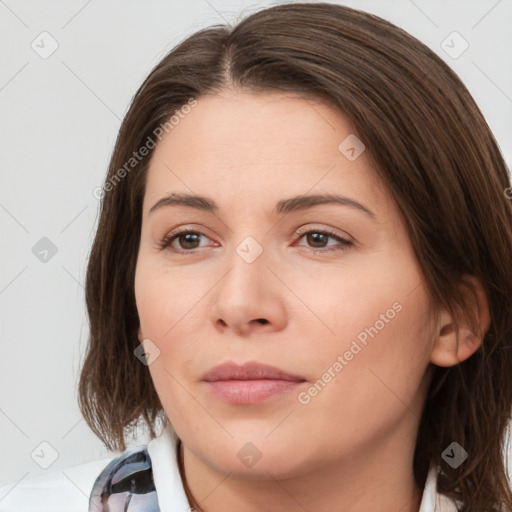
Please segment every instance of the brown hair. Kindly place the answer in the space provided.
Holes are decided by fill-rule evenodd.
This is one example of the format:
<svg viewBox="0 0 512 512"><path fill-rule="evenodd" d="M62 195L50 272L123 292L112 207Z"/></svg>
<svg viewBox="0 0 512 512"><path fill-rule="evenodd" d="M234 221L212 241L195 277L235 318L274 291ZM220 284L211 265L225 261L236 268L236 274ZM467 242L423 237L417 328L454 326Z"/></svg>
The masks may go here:
<svg viewBox="0 0 512 512"><path fill-rule="evenodd" d="M512 405L512 205L503 192L510 185L507 169L497 143L473 98L456 74L424 44L386 20L352 8L328 3L296 3L275 6L254 13L232 26L218 25L199 31L182 41L152 70L135 95L120 128L106 179L111 185L102 197L99 223L89 259L86 280L86 301L90 324L90 338L79 382L79 406L88 425L109 449L125 450L126 428L141 419L151 432L163 410L147 368L134 355L139 324L134 294L134 277L140 236L145 179L152 151L119 180L119 172L132 156L186 102L233 84L254 92L285 91L328 101L352 122L378 172L401 209L415 253L424 273L432 305L446 307L456 318L476 322L461 286L463 274L475 276L483 285L489 300L491 323L480 348L468 360L451 367L428 366L433 375L421 419L414 458L414 476L421 489L431 462L442 467L437 490L463 503L463 511L487 510L504 505L512 509L512 499L501 451ZM470 454L467 460L454 470L443 461L442 452L455 440Z"/></svg>

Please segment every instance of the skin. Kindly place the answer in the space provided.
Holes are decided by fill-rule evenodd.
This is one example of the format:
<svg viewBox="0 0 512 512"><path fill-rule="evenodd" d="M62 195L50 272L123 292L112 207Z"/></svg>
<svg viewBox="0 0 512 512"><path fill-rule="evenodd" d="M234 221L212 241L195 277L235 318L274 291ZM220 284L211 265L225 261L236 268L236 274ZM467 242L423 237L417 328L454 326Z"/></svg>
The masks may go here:
<svg viewBox="0 0 512 512"><path fill-rule="evenodd" d="M410 243L399 208L373 169L367 151L351 162L337 147L354 130L346 118L323 102L277 92L258 94L238 89L225 89L219 94L199 97L197 105L157 144L148 172L135 283L136 300L140 321L139 340L150 339L161 352L148 368L166 414L183 443L183 463L192 507L206 511L335 511L368 511L378 503L380 511L418 511L423 490L413 482L412 461L419 419L429 384L428 363L450 366L472 355L482 340L463 327L457 345L451 317L443 310L435 321L430 321L425 281ZM282 394L262 403L247 405L227 404L209 392L201 376L214 366L227 361L260 361L306 378L294 392ZM403 307L307 404L299 403L298 392L306 392L350 347L356 336L380 319L397 302ZM279 200L298 195L326 192L341 194L362 203L374 213L375 220L356 208L331 204L275 216L271 211ZM220 207L216 214L184 206L167 206L148 213L152 205L169 192L193 193L212 197ZM250 235L264 251L250 264L237 253L236 247ZM236 454L250 441L262 454L255 466L245 467ZM203 233L190 241L179 237L163 250L158 242L179 227ZM479 300L475 310L485 331L490 323L486 298L474 279ZM353 243L343 247L337 239L297 235L299 227L303 232L328 229Z"/></svg>

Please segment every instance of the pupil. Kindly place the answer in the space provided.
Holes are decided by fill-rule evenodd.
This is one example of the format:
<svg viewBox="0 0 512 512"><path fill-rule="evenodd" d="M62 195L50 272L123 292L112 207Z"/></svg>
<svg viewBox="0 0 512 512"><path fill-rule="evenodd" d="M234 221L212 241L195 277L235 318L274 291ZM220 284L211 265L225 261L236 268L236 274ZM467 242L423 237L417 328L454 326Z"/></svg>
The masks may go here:
<svg viewBox="0 0 512 512"><path fill-rule="evenodd" d="M325 238L325 235L321 233L313 233L309 235L313 240L313 244L319 242L321 243L323 241L320 239ZM321 248L322 247L325 245L321 244ZM324 241L325 243L325 240Z"/></svg>
<svg viewBox="0 0 512 512"><path fill-rule="evenodd" d="M196 242L198 241L196 240L190 240L190 237L194 237L197 238L197 234L189 234L191 233L184 235L185 241L185 246L190 243L193 244ZM195 248L193 247L185 247L188 248Z"/></svg>

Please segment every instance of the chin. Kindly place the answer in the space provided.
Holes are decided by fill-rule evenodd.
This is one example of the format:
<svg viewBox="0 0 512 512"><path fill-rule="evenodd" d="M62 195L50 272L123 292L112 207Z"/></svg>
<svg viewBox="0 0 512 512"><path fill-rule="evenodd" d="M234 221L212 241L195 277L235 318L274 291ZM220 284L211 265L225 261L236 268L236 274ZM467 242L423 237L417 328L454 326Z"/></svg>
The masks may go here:
<svg viewBox="0 0 512 512"><path fill-rule="evenodd" d="M248 480L267 480L272 477L279 479L293 478L305 473L314 461L308 458L303 446L296 443L289 443L285 445L280 441L264 440L246 441L252 437L247 434L242 442L239 437L227 440L223 443L216 442L213 451L210 446L200 447L204 450L202 454L196 453L206 464L225 475L229 474L230 478ZM293 447L301 446L300 450Z"/></svg>

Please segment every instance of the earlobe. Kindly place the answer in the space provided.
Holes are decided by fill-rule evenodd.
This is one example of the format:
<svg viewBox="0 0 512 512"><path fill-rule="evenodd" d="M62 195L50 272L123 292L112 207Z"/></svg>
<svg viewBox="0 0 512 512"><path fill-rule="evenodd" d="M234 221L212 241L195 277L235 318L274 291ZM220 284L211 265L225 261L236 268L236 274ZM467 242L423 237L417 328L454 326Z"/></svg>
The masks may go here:
<svg viewBox="0 0 512 512"><path fill-rule="evenodd" d="M479 331L475 333L467 322L459 325L459 333L458 340L453 319L447 310L443 310L440 314L434 341L434 346L432 350L430 359L432 363L438 366L447 367L455 365L467 359L476 352L481 345L484 337L490 325L490 315L488 301L485 291L479 280L472 276L464 276L464 279L473 293L476 300L471 300L472 308L472 314L476 321L476 326Z"/></svg>
<svg viewBox="0 0 512 512"><path fill-rule="evenodd" d="M142 342L144 338L143 336L141 327L139 325L138 332L138 338L140 343L142 343Z"/></svg>

